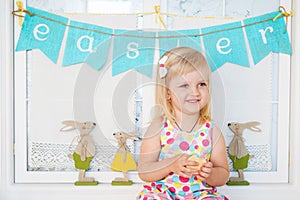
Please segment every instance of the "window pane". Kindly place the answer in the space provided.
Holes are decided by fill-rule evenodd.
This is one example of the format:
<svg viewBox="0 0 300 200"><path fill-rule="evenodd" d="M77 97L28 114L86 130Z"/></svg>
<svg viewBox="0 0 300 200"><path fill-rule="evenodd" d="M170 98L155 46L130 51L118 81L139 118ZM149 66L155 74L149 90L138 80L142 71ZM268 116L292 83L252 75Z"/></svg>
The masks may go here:
<svg viewBox="0 0 300 200"><path fill-rule="evenodd" d="M264 0L263 2L258 0L249 0L245 1L235 0L226 0L225 9L225 15L228 16L246 16L244 17L250 16L254 16L263 14L277 10L280 4L280 0Z"/></svg>
<svg viewBox="0 0 300 200"><path fill-rule="evenodd" d="M141 12L143 8L143 1L137 0L70 0L45 0L41 1L35 0L28 0L26 5L33 7L44 10L48 11L57 12L66 12L89 13L97 13L101 14L116 13L126 13L126 14L130 13Z"/></svg>
<svg viewBox="0 0 300 200"><path fill-rule="evenodd" d="M63 133L59 130L63 127L62 120L89 121L93 118L91 114L95 115L97 126L92 133L96 148L96 154L91 163L90 173L101 171L111 173L110 167L111 161L114 157L117 147L117 142L110 129L114 128L115 116L110 116L113 94L123 92L114 87L123 80L123 87L130 81L124 81L125 73L118 76L112 77L111 67L105 68L105 70L97 71L84 64L78 64L74 66L64 67L59 66L64 56L60 55L57 64L48 59L39 49L29 50L16 53L16 75L15 84L17 90L22 90L22 94L16 97L16 104L20 104L14 113L19 117L16 124L23 131L16 131L16 138L23 138L22 145L18 145L16 152L17 168L16 182L38 180L40 173L33 173L34 177L27 177L27 172L38 171L47 171L49 175L45 182L70 180L69 175L65 174L64 179L57 179L53 174L60 171L75 171L73 160L69 159L67 155L73 152L77 142L77 132ZM128 14L141 12L143 8L143 1L133 0L122 1L94 0L46 0L42 1L27 0L27 6L66 16L73 20L105 27L125 29L136 29L136 15L120 15L116 16L110 15L92 15L95 14ZM131 105L126 106L132 123L126 123L131 127L126 130L135 131L134 103L135 98L133 93L126 102ZM97 174L102 181L111 181L112 175L102 178L105 174ZM133 141L127 144L133 152ZM122 123L117 129L126 131ZM124 102L124 98L115 99L114 104L118 100ZM24 126L20 126L19 122L24 120ZM135 77L131 77L131 82L135 82ZM16 32L20 31L17 25ZM107 110L103 110L106 104ZM87 93L92 95L87 97ZM103 101L108 103L103 105Z"/></svg>
<svg viewBox="0 0 300 200"><path fill-rule="evenodd" d="M89 0L87 4L87 9L89 13L132 13L141 12L142 10L142 2L144 1L134 0L130 1L122 0L124 1L116 0L100 0L102 1L96 0Z"/></svg>
<svg viewBox="0 0 300 200"><path fill-rule="evenodd" d="M206 0L175 0L177 1L172 0L168 0L168 12L186 16L222 16L223 4L223 0L212 0L208 1Z"/></svg>

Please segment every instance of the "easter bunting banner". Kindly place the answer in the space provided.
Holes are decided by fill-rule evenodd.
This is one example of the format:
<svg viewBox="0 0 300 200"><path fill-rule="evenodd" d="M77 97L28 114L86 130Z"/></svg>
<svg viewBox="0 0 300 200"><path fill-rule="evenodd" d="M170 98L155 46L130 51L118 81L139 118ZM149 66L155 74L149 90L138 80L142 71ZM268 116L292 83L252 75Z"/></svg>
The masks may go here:
<svg viewBox="0 0 300 200"><path fill-rule="evenodd" d="M91 24L80 22L41 10L27 6L26 13L16 48L16 51L20 51L38 49L42 51L52 62L57 63L59 56L62 56L62 66L69 66L80 63L85 63L97 70L101 70L105 64L108 56L109 49L113 47L112 70L113 76L132 69L136 70L145 75L151 77L154 57L155 49L159 49L160 56L166 51L172 48L180 46L187 46L204 52L208 59L212 71L217 70L226 63L232 63L244 67L250 67L249 59L251 55L254 64L258 63L272 52L291 55L292 52L288 34L286 28L286 16L282 11L278 11L236 22L214 26L196 29L167 31L161 30L152 32L139 30L134 31L130 30L112 29ZM62 46L65 46L64 51L61 52Z"/></svg>

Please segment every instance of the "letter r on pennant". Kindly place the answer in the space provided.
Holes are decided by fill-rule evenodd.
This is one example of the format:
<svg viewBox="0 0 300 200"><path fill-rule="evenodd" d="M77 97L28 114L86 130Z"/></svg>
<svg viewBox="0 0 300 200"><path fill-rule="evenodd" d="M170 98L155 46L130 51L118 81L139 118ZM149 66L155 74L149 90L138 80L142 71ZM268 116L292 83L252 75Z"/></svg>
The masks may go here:
<svg viewBox="0 0 300 200"><path fill-rule="evenodd" d="M258 31L261 33L262 39L264 44L267 44L266 32L269 31L270 31L271 34L274 30L272 27L267 27L265 30L261 29Z"/></svg>

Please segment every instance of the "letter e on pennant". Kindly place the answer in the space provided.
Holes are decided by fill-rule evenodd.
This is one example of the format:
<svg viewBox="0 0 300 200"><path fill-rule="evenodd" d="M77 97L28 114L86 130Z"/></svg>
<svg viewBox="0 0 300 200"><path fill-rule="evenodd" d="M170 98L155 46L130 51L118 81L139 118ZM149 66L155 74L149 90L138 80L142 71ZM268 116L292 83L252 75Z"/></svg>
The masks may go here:
<svg viewBox="0 0 300 200"><path fill-rule="evenodd" d="M227 54L229 54L232 50L232 48L231 48L226 51L222 50L229 47L230 45L230 40L228 38L222 37L224 38L219 39L217 43L216 42L216 47L218 52L224 55ZM225 41L225 44L223 45L220 44L224 41Z"/></svg>
<svg viewBox="0 0 300 200"><path fill-rule="evenodd" d="M36 26L33 31L34 38L40 41L44 41L47 40L47 37L42 38L38 36L41 35L46 35L48 34L50 30L48 26L45 24L40 24ZM45 30L43 31L41 30L44 26Z"/></svg>

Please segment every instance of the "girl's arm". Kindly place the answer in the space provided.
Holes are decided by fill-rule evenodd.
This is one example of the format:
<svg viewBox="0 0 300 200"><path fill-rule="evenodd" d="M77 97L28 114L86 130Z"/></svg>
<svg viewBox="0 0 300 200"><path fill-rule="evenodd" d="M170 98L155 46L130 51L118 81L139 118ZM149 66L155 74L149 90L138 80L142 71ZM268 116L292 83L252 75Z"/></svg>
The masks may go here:
<svg viewBox="0 0 300 200"><path fill-rule="evenodd" d="M211 157L210 162L207 163L203 165L199 173L199 178L207 183L212 186L221 186L225 184L228 180L230 172L228 164L228 162L226 150L226 144L223 136L219 128L215 126L214 125L213 132L213 143Z"/></svg>
<svg viewBox="0 0 300 200"><path fill-rule="evenodd" d="M164 159L160 161L158 160L161 147L160 139L162 126L161 119L153 121L149 127L142 141L138 166L139 177L144 181L148 182L152 182L157 181L162 179L172 172L184 177L189 178L197 171L190 169L186 168L187 165L196 165L195 161L188 161L189 155L183 154L175 156L170 158Z"/></svg>

